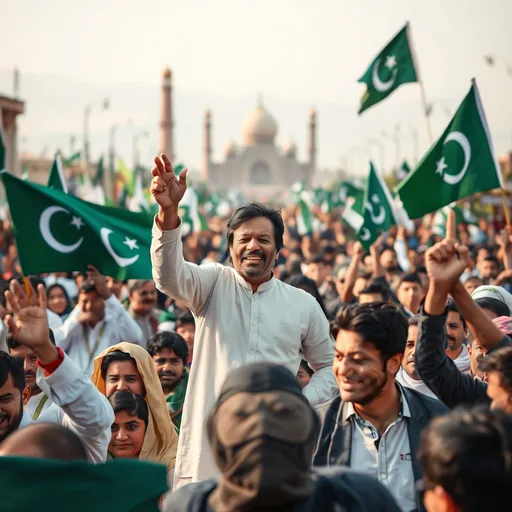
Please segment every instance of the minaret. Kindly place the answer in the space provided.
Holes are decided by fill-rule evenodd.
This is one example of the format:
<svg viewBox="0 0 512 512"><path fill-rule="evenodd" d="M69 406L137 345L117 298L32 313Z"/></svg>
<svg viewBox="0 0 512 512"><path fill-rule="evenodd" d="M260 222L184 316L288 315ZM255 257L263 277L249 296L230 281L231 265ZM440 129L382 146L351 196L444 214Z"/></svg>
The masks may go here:
<svg viewBox="0 0 512 512"><path fill-rule="evenodd" d="M159 153L166 153L172 162L174 161L173 140L173 124L174 126L172 115L172 89L171 80L172 76L170 68L166 68L163 73L162 89L161 108L160 136L159 147Z"/></svg>
<svg viewBox="0 0 512 512"><path fill-rule="evenodd" d="M203 161L202 172L203 180L207 181L208 180L211 164L211 155L212 151L211 142L211 111L207 109L204 115L204 122L203 145Z"/></svg>
<svg viewBox="0 0 512 512"><path fill-rule="evenodd" d="M316 170L316 154L317 150L316 143L316 111L312 108L309 113L309 134L308 149L309 161L311 168L311 173L314 173Z"/></svg>

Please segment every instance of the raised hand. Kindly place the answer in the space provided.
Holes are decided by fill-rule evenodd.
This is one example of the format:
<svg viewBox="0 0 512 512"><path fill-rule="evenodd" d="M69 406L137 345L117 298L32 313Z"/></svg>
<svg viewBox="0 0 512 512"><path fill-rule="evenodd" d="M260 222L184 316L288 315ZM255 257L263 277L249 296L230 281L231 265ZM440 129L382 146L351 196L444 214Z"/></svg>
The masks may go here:
<svg viewBox="0 0 512 512"><path fill-rule="evenodd" d="M162 209L167 209L178 205L182 198L187 188L186 180L186 176L188 169L184 169L180 172L179 179L175 176L173 166L166 154L162 154L161 156L154 159L155 165L152 170L153 177L150 190L155 200Z"/></svg>
<svg viewBox="0 0 512 512"><path fill-rule="evenodd" d="M352 251L353 257L357 257L357 258L361 259L365 256L365 251L361 243L362 242L356 241L353 246Z"/></svg>
<svg viewBox="0 0 512 512"><path fill-rule="evenodd" d="M106 300L112 295L107 285L107 281L105 276L100 273L97 268L90 264L88 266L87 279L94 284L96 288L97 294L105 300Z"/></svg>
<svg viewBox="0 0 512 512"><path fill-rule="evenodd" d="M10 333L18 342L31 348L35 351L39 348L46 347L49 342L51 346L49 338L49 328L46 309L47 301L45 290L43 285L39 284L36 295L30 285L32 291L30 299L26 293L18 282L13 280L10 285L10 290L5 292L7 307L10 312L5 318L5 323L8 328Z"/></svg>

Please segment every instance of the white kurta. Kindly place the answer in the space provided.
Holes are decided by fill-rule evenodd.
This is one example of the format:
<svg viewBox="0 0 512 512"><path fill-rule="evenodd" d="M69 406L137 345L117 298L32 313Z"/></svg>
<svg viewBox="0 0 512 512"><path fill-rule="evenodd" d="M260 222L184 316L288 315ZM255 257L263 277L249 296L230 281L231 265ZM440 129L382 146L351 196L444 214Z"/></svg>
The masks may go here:
<svg viewBox="0 0 512 512"><path fill-rule="evenodd" d="M256 362L264 361L283 365L296 374L302 358L306 359L315 372L311 382L302 391L313 405L334 397L338 390L332 371L334 347L327 320L316 300L309 294L273 278L260 286L255 294L251 287L234 269L215 263L199 266L186 262L183 257L180 228L163 232L154 224L151 250L154 282L159 290L187 305L194 315L196 324L194 355L183 413L175 471L175 489L189 483L204 480L218 475L205 432L205 423L230 369Z"/></svg>
<svg viewBox="0 0 512 512"><path fill-rule="evenodd" d="M90 379L79 370L70 357L65 356L59 367L50 375L46 377L42 369L37 370L37 384L48 397L51 404L39 417L38 422L58 423L68 428L77 434L83 443L90 461L96 463L105 462L111 435L111 426L115 418L111 405L106 398L96 388ZM20 428L28 425L32 422L25 410Z"/></svg>
<svg viewBox="0 0 512 512"><path fill-rule="evenodd" d="M42 413L48 409L52 403L51 399L46 395L42 392L38 394L31 397L28 402L24 407L24 412L29 416L32 421L40 421ZM37 411L39 417L33 418Z"/></svg>
<svg viewBox="0 0 512 512"><path fill-rule="evenodd" d="M94 358L107 348L123 341L135 343L144 346L146 341L137 323L113 294L105 303L105 318L92 329L88 327L88 341L89 351L87 347L84 326L76 320L81 312L80 306L76 306L62 326L55 331L56 344L64 350L84 373L90 375L92 371Z"/></svg>

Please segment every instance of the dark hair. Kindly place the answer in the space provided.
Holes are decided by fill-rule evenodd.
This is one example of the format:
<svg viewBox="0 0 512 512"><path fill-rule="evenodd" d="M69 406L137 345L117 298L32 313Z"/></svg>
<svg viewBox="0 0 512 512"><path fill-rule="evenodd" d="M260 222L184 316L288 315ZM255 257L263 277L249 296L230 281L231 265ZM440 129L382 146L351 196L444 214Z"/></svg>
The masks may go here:
<svg viewBox="0 0 512 512"><path fill-rule="evenodd" d="M421 288L422 284L421 279L417 273L413 272L412 273L408 273L403 275L400 279L399 283L398 288L404 283L415 283L419 285Z"/></svg>
<svg viewBox="0 0 512 512"><path fill-rule="evenodd" d="M371 283L367 286L361 291L360 290L359 296L366 294L379 294L382 296L382 300L385 302L389 301L390 295L388 289L380 283L376 282L377 283Z"/></svg>
<svg viewBox="0 0 512 512"><path fill-rule="evenodd" d="M254 218L261 217L265 217L269 219L273 225L274 229L274 240L277 251L280 251L284 246L283 242L284 226L280 207L267 206L257 201L252 201L241 207L237 208L228 221L227 228L227 244L228 248L232 247L233 241L234 231L240 227L244 223Z"/></svg>
<svg viewBox="0 0 512 512"><path fill-rule="evenodd" d="M190 311L186 310L179 313L177 316L175 324L176 328L180 327L184 324L186 324L190 323L195 325L195 321L194 317Z"/></svg>
<svg viewBox="0 0 512 512"><path fill-rule="evenodd" d="M465 319L461 313L460 312L456 304L453 299L449 298L447 302L446 307L446 311L449 312L453 312L459 314L464 330L467 330L467 324Z"/></svg>
<svg viewBox="0 0 512 512"><path fill-rule="evenodd" d="M63 315L67 315L71 312L73 308L72 303L66 290L61 284L57 283L50 285L46 290L46 294L48 298L49 298L51 291L52 291L57 288L61 290L63 292L66 302L66 308L63 313L62 312L59 316Z"/></svg>
<svg viewBox="0 0 512 512"><path fill-rule="evenodd" d="M106 356L105 355L101 364L101 377L105 380L108 368L113 362L118 361L128 361L133 362L136 366L136 360L127 353L119 350L109 352Z"/></svg>
<svg viewBox="0 0 512 512"><path fill-rule="evenodd" d="M10 281L1 279L0 282L0 304L4 307L6 307L6 303L5 292L10 289L9 288L9 282Z"/></svg>
<svg viewBox="0 0 512 512"><path fill-rule="evenodd" d="M364 340L373 344L381 352L383 361L397 353L403 354L405 349L408 333L408 327L406 318L399 308L391 304L383 302L371 302L373 303L348 305L343 307L338 311L336 319L339 329L354 332L360 335Z"/></svg>
<svg viewBox="0 0 512 512"><path fill-rule="evenodd" d="M427 482L441 486L457 505L459 509L465 512L477 512L481 511L492 512L504 510L504 504L509 502L512 479L511 466L512 448L512 418L500 411L481 406L474 409L460 407L445 415L435 418L422 432L418 456Z"/></svg>
<svg viewBox="0 0 512 512"><path fill-rule="evenodd" d="M19 390L22 393L25 387L24 363L18 358L14 357L7 353L0 350L0 388L4 385L8 379L9 375L11 375L15 388Z"/></svg>
<svg viewBox="0 0 512 512"><path fill-rule="evenodd" d="M308 364L308 362L304 360L301 360L300 365L300 369L303 369L309 376L313 376L314 372L310 367Z"/></svg>
<svg viewBox="0 0 512 512"><path fill-rule="evenodd" d="M324 314L327 318L327 313L323 299L318 290L316 283L311 279L303 275L298 275L296 274L287 279L286 283L296 288L300 288L305 287L311 290L314 297L318 303Z"/></svg>
<svg viewBox="0 0 512 512"><path fill-rule="evenodd" d="M96 285L92 282L87 280L83 282L81 286L80 285L79 293L88 293L97 292Z"/></svg>
<svg viewBox="0 0 512 512"><path fill-rule="evenodd" d="M499 267L499 261L497 257L491 254L483 259L483 261L496 263Z"/></svg>
<svg viewBox="0 0 512 512"><path fill-rule="evenodd" d="M339 330L339 328L336 320L331 320L329 323L330 328L330 332L331 336L334 340L336 340Z"/></svg>
<svg viewBox="0 0 512 512"><path fill-rule="evenodd" d="M146 428L149 420L149 412L147 403L143 397L132 392L123 390L120 390L113 393L108 399L115 414L124 410L129 416L134 416L144 421Z"/></svg>
<svg viewBox="0 0 512 512"><path fill-rule="evenodd" d="M382 247L379 252L379 257L387 251L390 251L396 254L396 250L393 247L385 245L385 246Z"/></svg>
<svg viewBox="0 0 512 512"><path fill-rule="evenodd" d="M478 306L483 309L487 309L491 311L499 317L504 316L510 316L511 313L508 305L498 299L486 297L484 298L477 298L475 301Z"/></svg>
<svg viewBox="0 0 512 512"><path fill-rule="evenodd" d="M420 319L419 316L413 316L408 318L408 325L409 327L413 326L418 327Z"/></svg>
<svg viewBox="0 0 512 512"><path fill-rule="evenodd" d="M41 284L45 286L44 280L40 277L36 275L32 275L27 277L33 289L37 292L38 285ZM16 279L21 286L24 287L24 281L23 276L21 276L16 278Z"/></svg>
<svg viewBox="0 0 512 512"><path fill-rule="evenodd" d="M6 343L9 350L15 349L21 346L23 344L21 344L13 337L9 334L6 338ZM55 338L54 334L52 329L49 329L49 338L53 345L56 345Z"/></svg>
<svg viewBox="0 0 512 512"><path fill-rule="evenodd" d="M175 332L169 332L166 331L162 332L158 332L148 340L147 350L152 357L156 355L160 351L165 348L174 351L177 357L183 360L183 364L187 364L188 356L188 347L182 336Z"/></svg>
<svg viewBox="0 0 512 512"><path fill-rule="evenodd" d="M308 257L306 261L307 264L325 264L324 256L321 254L313 254Z"/></svg>
<svg viewBox="0 0 512 512"><path fill-rule="evenodd" d="M478 364L479 370L486 373L495 372L498 376L500 381L500 385L509 393L512 400L512 346L508 346L495 351L487 355L480 360Z"/></svg>

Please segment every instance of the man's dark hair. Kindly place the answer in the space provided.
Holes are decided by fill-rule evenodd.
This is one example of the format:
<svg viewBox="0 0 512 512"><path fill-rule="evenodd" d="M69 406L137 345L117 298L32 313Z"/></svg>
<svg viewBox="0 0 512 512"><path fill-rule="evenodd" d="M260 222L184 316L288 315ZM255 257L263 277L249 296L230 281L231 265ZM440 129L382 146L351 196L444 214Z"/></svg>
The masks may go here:
<svg viewBox="0 0 512 512"><path fill-rule="evenodd" d="M4 308L6 307L6 303L5 292L9 290L9 282L8 280L0 279L0 306L1 304Z"/></svg>
<svg viewBox="0 0 512 512"><path fill-rule="evenodd" d="M37 292L37 288L39 284L41 284L45 287L45 283L44 280L40 277L36 275L32 275L27 277L33 289ZM23 276L21 276L16 279L20 285L24 288L24 281Z"/></svg>
<svg viewBox="0 0 512 512"><path fill-rule="evenodd" d="M93 282L89 281L84 281L81 286L79 290L79 293L88 293L97 292L96 286Z"/></svg>
<svg viewBox="0 0 512 512"><path fill-rule="evenodd" d="M373 303L348 305L341 308L338 312L336 319L339 329L354 332L360 335L364 340L373 344L381 353L384 362L396 353L403 354L405 349L408 332L408 326L406 317L399 308L391 304L383 302L371 302Z"/></svg>
<svg viewBox="0 0 512 512"><path fill-rule="evenodd" d="M422 432L418 457L423 469L425 479L427 483L441 486L454 501L460 510L466 512L496 512L504 510L510 501L510 491L512 484L511 460L512 456L512 418L501 411L491 410L487 407L471 409L460 407L448 414L435 418Z"/></svg>
<svg viewBox="0 0 512 512"><path fill-rule="evenodd" d="M136 366L136 360L127 353L119 350L114 350L116 351L109 352L103 359L101 366L101 377L105 380L108 368L113 362L120 361L128 361L133 362Z"/></svg>
<svg viewBox="0 0 512 512"><path fill-rule="evenodd" d="M13 337L9 334L6 338L6 343L9 350L15 349L22 345ZM54 334L52 329L49 329L49 338L53 345L56 345L55 338Z"/></svg>
<svg viewBox="0 0 512 512"><path fill-rule="evenodd" d="M408 321L408 325L409 327L412 326L418 327L419 325L419 320L420 320L418 316L411 316L413 317L409 317Z"/></svg>
<svg viewBox="0 0 512 512"><path fill-rule="evenodd" d="M134 416L144 421L146 428L147 428L149 416L148 405L143 397L132 392L123 390L120 390L113 393L108 399L112 407L115 414L124 410L130 416Z"/></svg>
<svg viewBox="0 0 512 512"><path fill-rule="evenodd" d="M195 324L195 320L193 314L188 310L180 312L177 316L175 325L177 329L178 328L184 324Z"/></svg>
<svg viewBox="0 0 512 512"><path fill-rule="evenodd" d="M512 401L512 346L508 346L495 351L487 355L480 360L478 364L479 370L486 373L490 373L492 372L497 374L499 378L501 387L503 387L509 394Z"/></svg>
<svg viewBox="0 0 512 512"><path fill-rule="evenodd" d="M158 332L148 340L147 351L153 358L160 350L165 349L172 350L181 360L182 358L184 364L187 364L188 356L188 347L182 336L175 332L169 332L165 331L163 332Z"/></svg>
<svg viewBox="0 0 512 512"><path fill-rule="evenodd" d="M396 250L393 247L385 245L385 246L382 247L379 252L379 257L387 251L390 251L396 254Z"/></svg>
<svg viewBox="0 0 512 512"><path fill-rule="evenodd" d="M306 260L306 264L325 264L324 256L321 254L312 254L314 255L310 255Z"/></svg>
<svg viewBox="0 0 512 512"><path fill-rule="evenodd" d="M417 273L413 272L412 273L408 273L403 275L400 279L399 283L398 288L404 283L415 283L419 285L421 288L422 284L421 279Z"/></svg>
<svg viewBox="0 0 512 512"><path fill-rule="evenodd" d="M511 313L509 307L503 302L494 298L487 297L483 298L479 298L475 300L476 304L483 309L487 309L491 311L499 317L504 316L510 316Z"/></svg>
<svg viewBox="0 0 512 512"><path fill-rule="evenodd" d="M307 361L301 359L300 368L307 372L310 377L314 375L314 372L309 365Z"/></svg>
<svg viewBox="0 0 512 512"><path fill-rule="evenodd" d="M378 283L371 283L362 290L359 294L359 296L366 294L380 294L384 302L388 301L390 297L389 290L383 284L376 282Z"/></svg>
<svg viewBox="0 0 512 512"><path fill-rule="evenodd" d="M498 258L494 255L491 254L483 259L483 261L495 263L499 266L499 262Z"/></svg>
<svg viewBox="0 0 512 512"><path fill-rule="evenodd" d="M253 201L235 210L228 222L227 227L227 244L228 248L232 247L233 241L234 231L240 227L244 223L254 218L261 217L265 217L269 219L273 225L274 229L274 239L276 250L279 251L283 248L283 243L284 225L280 207L267 206L257 201Z"/></svg>
<svg viewBox="0 0 512 512"><path fill-rule="evenodd" d="M25 383L24 364L20 359L12 356L4 351L0 351L0 388L4 385L8 379L9 375L11 375L15 388L19 390L21 394L25 387Z"/></svg>
<svg viewBox="0 0 512 512"><path fill-rule="evenodd" d="M447 312L453 312L459 314L464 330L467 330L467 324L465 319L461 313L453 299L449 298L447 302L446 307Z"/></svg>

